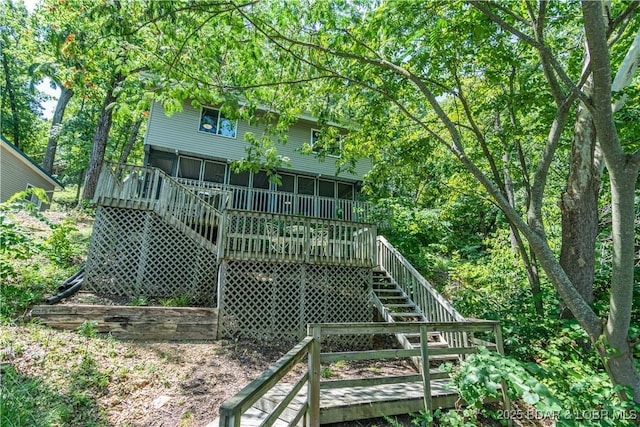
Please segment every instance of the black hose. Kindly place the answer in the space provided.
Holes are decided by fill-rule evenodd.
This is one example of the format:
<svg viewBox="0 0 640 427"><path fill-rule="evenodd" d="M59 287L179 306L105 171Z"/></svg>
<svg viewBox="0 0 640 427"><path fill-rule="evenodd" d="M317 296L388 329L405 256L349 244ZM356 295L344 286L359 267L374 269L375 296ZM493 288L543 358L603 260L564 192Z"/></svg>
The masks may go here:
<svg viewBox="0 0 640 427"><path fill-rule="evenodd" d="M67 279L58 287L58 291L63 291L67 289L74 285L75 282L79 277L81 281L84 274L85 266L84 268L84 264L81 269L73 275Z"/></svg>
<svg viewBox="0 0 640 427"><path fill-rule="evenodd" d="M79 271L69 278L58 287L60 293L44 300L45 304L51 305L56 303L65 298L69 297L75 293L81 288L84 276L84 265Z"/></svg>

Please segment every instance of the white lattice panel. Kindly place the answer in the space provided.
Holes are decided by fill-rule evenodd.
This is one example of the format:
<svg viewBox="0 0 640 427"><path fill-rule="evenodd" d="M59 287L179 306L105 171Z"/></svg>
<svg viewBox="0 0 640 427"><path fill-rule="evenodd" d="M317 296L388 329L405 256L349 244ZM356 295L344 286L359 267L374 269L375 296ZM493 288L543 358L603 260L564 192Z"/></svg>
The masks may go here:
<svg viewBox="0 0 640 427"><path fill-rule="evenodd" d="M93 292L134 298L142 296L161 299L189 295L191 303L212 306L216 304L216 261L214 253L200 246L188 236L166 223L153 212L107 207L98 207L86 268L85 287Z"/></svg>
<svg viewBox="0 0 640 427"><path fill-rule="evenodd" d="M268 263L237 261L225 261L221 266L220 279L223 290L220 312L221 320L220 332L222 336L239 336L265 339L301 337L306 334L306 324L311 323L334 322L363 322L372 320L372 311L369 301L372 279L371 269L363 268L314 265L299 263Z"/></svg>

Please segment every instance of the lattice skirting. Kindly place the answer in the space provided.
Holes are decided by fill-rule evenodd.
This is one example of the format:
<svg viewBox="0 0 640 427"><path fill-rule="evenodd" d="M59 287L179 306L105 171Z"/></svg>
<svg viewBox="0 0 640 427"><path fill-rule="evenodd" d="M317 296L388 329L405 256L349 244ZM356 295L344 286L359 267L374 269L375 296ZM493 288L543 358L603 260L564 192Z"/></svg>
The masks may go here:
<svg viewBox="0 0 640 427"><path fill-rule="evenodd" d="M220 307L220 324L219 335L224 337L239 336L262 339L299 338L306 336L306 324L311 323L338 322L361 322L372 321L372 313L370 298L372 283L372 272L370 268L328 266L297 263L289 263L283 264L240 261L225 261L221 264L219 278L222 291Z"/></svg>
<svg viewBox="0 0 640 427"><path fill-rule="evenodd" d="M188 295L192 305L215 306L217 301L216 291L217 287L216 254L202 247L194 240L165 222L153 212L100 206L97 210L87 263L84 287L94 292L132 298L142 297L163 299Z"/></svg>

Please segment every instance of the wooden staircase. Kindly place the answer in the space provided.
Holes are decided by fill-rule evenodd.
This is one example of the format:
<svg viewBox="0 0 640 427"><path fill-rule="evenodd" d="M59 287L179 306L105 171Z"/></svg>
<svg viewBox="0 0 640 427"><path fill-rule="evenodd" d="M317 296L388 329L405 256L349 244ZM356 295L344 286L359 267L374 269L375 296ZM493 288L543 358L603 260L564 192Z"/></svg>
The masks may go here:
<svg viewBox="0 0 640 427"><path fill-rule="evenodd" d="M373 273L373 297L374 303L385 321L391 323L417 321L428 321L427 317L422 313L420 309L411 299L384 270L376 269Z"/></svg>
<svg viewBox="0 0 640 427"><path fill-rule="evenodd" d="M408 322L428 322L429 319L387 272L381 269L376 269L373 273L373 301L384 321L389 323ZM411 349L415 350L420 349L420 333L396 334L396 338L402 347L407 350ZM429 349L440 348L448 348L449 344L441 333L437 332L428 332L428 345ZM431 355L429 361L434 362L447 360L451 360L451 356L441 356ZM414 363L420 372L422 368L422 364L419 358L412 358Z"/></svg>
<svg viewBox="0 0 640 427"><path fill-rule="evenodd" d="M121 164L114 164L105 162L101 171L94 200L98 205L141 210L153 211L164 221L184 234L217 256L217 241L218 229L221 223L222 213L191 189L183 185L160 169Z"/></svg>

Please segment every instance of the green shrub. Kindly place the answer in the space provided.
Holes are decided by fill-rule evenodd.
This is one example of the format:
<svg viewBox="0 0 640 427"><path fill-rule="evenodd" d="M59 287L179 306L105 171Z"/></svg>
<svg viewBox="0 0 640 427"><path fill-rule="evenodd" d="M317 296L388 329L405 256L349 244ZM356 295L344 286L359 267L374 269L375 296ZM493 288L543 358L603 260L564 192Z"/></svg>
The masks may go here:
<svg viewBox="0 0 640 427"><path fill-rule="evenodd" d="M44 245L47 257L56 265L64 267L67 267L71 265L73 260L74 250L70 239L71 233L76 232L77 228L73 225L73 221L66 219L60 224L51 226L52 231L49 237L45 240Z"/></svg>

